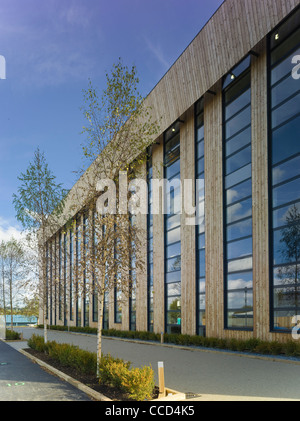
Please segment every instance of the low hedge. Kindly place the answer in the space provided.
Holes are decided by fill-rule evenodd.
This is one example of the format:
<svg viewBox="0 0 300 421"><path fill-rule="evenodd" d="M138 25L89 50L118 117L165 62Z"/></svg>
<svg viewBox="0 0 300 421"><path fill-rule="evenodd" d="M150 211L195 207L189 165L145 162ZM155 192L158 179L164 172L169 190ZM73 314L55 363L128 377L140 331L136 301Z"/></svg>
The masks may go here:
<svg viewBox="0 0 300 421"><path fill-rule="evenodd" d="M102 355L99 368L99 382L116 387L126 392L131 399L140 400L151 399L154 388L154 372L150 366L146 366L139 368L130 368L131 363L118 358L114 358L109 355ZM86 374L96 374L97 366L97 358L95 353L80 349L77 346L68 344L59 344L54 341L49 341L45 343L43 337L38 335L33 335L28 341L29 347L40 352L44 352L54 359L58 361L65 366L73 367L80 372Z"/></svg>
<svg viewBox="0 0 300 421"><path fill-rule="evenodd" d="M6 340L19 340L20 338L20 333L9 329L6 329Z"/></svg>
<svg viewBox="0 0 300 421"><path fill-rule="evenodd" d="M51 325L47 327L52 330L64 331L68 331L75 332L93 334L97 334L97 328L89 327L83 327L69 326L71 327L65 326L55 325ZM38 326L37 324L37 328L43 329L44 327L44 325L43 324L39 324Z"/></svg>
<svg viewBox="0 0 300 421"><path fill-rule="evenodd" d="M171 343L183 346L196 346L208 348L212 348L244 352L256 353L270 355L283 355L296 357L300 357L300 341L298 342L291 340L283 343L276 341L263 341L257 338L253 338L246 340L241 340L233 338L229 339L223 338L204 337L199 335L173 334L165 333L163 336L164 343ZM156 333L144 331L125 331L113 329L102 329L102 335L106 336L153 341L158 342L161 340L161 335ZM97 329L89 327L69 327L70 331L90 333L97 334ZM50 326L51 329L62 330L68 330L68 327L64 326Z"/></svg>

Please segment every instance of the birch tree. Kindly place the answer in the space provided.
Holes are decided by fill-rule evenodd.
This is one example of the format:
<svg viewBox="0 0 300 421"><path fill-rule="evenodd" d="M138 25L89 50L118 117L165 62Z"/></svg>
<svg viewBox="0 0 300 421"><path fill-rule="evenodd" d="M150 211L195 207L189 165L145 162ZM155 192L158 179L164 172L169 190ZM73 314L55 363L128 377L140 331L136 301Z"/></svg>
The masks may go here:
<svg viewBox="0 0 300 421"><path fill-rule="evenodd" d="M86 140L82 146L84 156L88 165L87 174L87 181L84 186L84 193L87 198L87 207L92 215L92 221L89 225L89 229L84 232L85 240L81 241L83 257L77 270L79 280L85 279L84 288L89 288L92 292L97 294L98 306L97 366L97 375L102 352L102 331L104 295L116 291L126 301L136 286L135 274L136 270L145 270L145 263L141 257L137 258L139 250L145 237L142 229L136 222L134 212L129 213L126 204L132 197L133 192L126 190L119 177L120 173L128 183L139 175L140 170L147 158L146 150L157 136L159 125L151 116L151 112L138 92L138 79L135 65L130 69L119 60L113 67L110 73L106 73L106 88L100 97L90 81L88 89L84 93L84 104L83 111L88 123L83 132L86 136ZM134 261L135 270L131 269Z"/></svg>
<svg viewBox="0 0 300 421"><path fill-rule="evenodd" d="M13 303L17 293L18 293L21 288L26 273L25 268L24 260L25 254L23 246L21 242L16 240L15 238L11 238L6 244L6 250L7 272L7 278L9 293L9 297L11 320L11 330L13 330Z"/></svg>
<svg viewBox="0 0 300 421"><path fill-rule="evenodd" d="M64 202L67 192L60 184L56 182L56 178L48 166L44 153L37 148L34 154L33 162L29 163L27 170L18 177L20 184L17 193L13 195L13 202L16 212L16 217L26 231L28 239L32 249L32 260L38 273L39 295L42 304L44 319L44 337L46 343L47 341L47 296L48 292L47 273L47 247L46 242L49 236L49 233L58 228L60 223L60 217L64 208Z"/></svg>
<svg viewBox="0 0 300 421"><path fill-rule="evenodd" d="M280 253L285 264L278 269L278 275L281 280L282 284L286 286L285 290L288 298L292 301L296 309L299 304L299 302L300 268L299 270L300 256L300 212L296 205L290 206L290 208L285 217L285 227L281 230L280 247Z"/></svg>

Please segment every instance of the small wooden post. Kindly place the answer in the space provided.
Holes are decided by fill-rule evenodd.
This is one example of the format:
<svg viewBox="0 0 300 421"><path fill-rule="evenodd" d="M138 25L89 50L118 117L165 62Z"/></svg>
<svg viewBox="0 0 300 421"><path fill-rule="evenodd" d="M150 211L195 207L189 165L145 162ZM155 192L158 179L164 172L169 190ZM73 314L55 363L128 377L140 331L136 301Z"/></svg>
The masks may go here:
<svg viewBox="0 0 300 421"><path fill-rule="evenodd" d="M159 387L159 398L164 397L165 397L165 390L164 373L164 363L162 362L158 362L158 369Z"/></svg>

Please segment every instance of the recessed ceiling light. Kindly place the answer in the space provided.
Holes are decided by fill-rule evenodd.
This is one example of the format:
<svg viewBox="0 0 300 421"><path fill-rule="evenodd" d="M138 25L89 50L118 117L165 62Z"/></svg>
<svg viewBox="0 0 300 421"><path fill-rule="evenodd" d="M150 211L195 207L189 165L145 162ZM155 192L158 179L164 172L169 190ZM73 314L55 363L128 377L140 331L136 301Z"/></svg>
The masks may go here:
<svg viewBox="0 0 300 421"><path fill-rule="evenodd" d="M278 40L279 39L279 35L278 32L275 36L275 40Z"/></svg>

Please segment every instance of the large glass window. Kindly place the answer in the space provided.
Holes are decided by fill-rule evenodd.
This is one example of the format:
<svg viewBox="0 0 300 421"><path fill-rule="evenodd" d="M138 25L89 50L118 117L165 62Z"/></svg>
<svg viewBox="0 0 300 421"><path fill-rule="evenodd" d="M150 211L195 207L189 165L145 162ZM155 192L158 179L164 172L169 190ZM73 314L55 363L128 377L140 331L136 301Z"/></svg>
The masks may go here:
<svg viewBox="0 0 300 421"><path fill-rule="evenodd" d="M54 325L58 324L57 323L57 239L55 235L53 242L54 243L53 258L53 262L54 268L53 272L54 286Z"/></svg>
<svg viewBox="0 0 300 421"><path fill-rule="evenodd" d="M292 72L297 63L293 63L293 58L300 55L300 8L278 28L269 35L269 122L270 134L269 138L271 194L270 202L271 236L271 329L278 331L290 330L293 326L292 317L300 313L300 94L300 79Z"/></svg>
<svg viewBox="0 0 300 421"><path fill-rule="evenodd" d="M98 301L97 284L97 280L96 278L98 275L96 268L97 256L96 258L97 250L97 233L96 226L97 214L95 208L92 214L92 251L91 257L93 260L92 281L92 318L93 322L98 322Z"/></svg>
<svg viewBox="0 0 300 421"><path fill-rule="evenodd" d="M251 112L250 57L248 56L224 78L223 95L224 141L223 145L224 157L224 240L225 314L225 327L235 329L253 329L253 323L252 237L252 191L251 168Z"/></svg>
<svg viewBox="0 0 300 421"><path fill-rule="evenodd" d="M195 150L196 162L196 203L197 207L196 242L196 262L197 283L196 288L198 300L197 303L197 318L198 334L205 336L206 317L205 316L205 197L204 174L204 102L202 97L196 104L196 146Z"/></svg>
<svg viewBox="0 0 300 421"><path fill-rule="evenodd" d="M105 291L104 294L103 312L103 329L108 329L109 327L109 292L107 291Z"/></svg>
<svg viewBox="0 0 300 421"><path fill-rule="evenodd" d="M49 242L47 242L46 245L46 257L45 255L46 261L46 271L45 273L46 281L44 295L45 293L46 310L45 319L49 320L49 274L50 270L49 253Z"/></svg>
<svg viewBox="0 0 300 421"><path fill-rule="evenodd" d="M120 288L117 284L114 289L114 313L115 323L122 323L122 292Z"/></svg>
<svg viewBox="0 0 300 421"><path fill-rule="evenodd" d="M62 307L63 303L62 290L63 292L62 283L63 279L62 274L62 235L60 231L59 236L59 266L58 270L59 276L58 292L58 296L59 316L59 320L62 320Z"/></svg>
<svg viewBox="0 0 300 421"><path fill-rule="evenodd" d="M148 204L147 227L147 256L148 254L147 263L147 293L148 315L148 331L153 332L153 225L152 202L153 198L152 193L152 170L153 172L152 163L152 154L150 150L149 157L147 163L147 174L148 196Z"/></svg>
<svg viewBox="0 0 300 421"><path fill-rule="evenodd" d="M76 220L76 326L81 326L81 291L80 284L81 286L80 275L81 271L80 270L81 248L81 240L82 242L81 234L82 232L81 219L80 215Z"/></svg>
<svg viewBox="0 0 300 421"><path fill-rule="evenodd" d="M180 178L180 134L179 121L165 133L164 154L165 178L169 183L169 189L166 189L164 199L168 205L165 217L165 283L166 317L166 333L181 333L181 249L180 230L181 232L180 219L181 208L179 205L181 201Z"/></svg>
<svg viewBox="0 0 300 421"><path fill-rule="evenodd" d="M49 273L50 281L50 321L50 325L54 324L53 323L52 314L53 316L53 241L50 241L50 263Z"/></svg>
<svg viewBox="0 0 300 421"><path fill-rule="evenodd" d="M67 233L65 228L64 227L63 238L63 276L64 280L63 287L63 296L64 320L64 324L66 327L67 323Z"/></svg>
<svg viewBox="0 0 300 421"><path fill-rule="evenodd" d="M135 247L133 247L130 254L130 272L129 279L130 285L129 310L129 330L134 331L136 330L136 262ZM134 215L130 215L130 226L134 226L136 222L135 217Z"/></svg>
<svg viewBox="0 0 300 421"><path fill-rule="evenodd" d="M87 259L89 255L88 249L89 245L89 225L88 212L85 212L83 218L83 247L84 257L83 255L84 260L83 281L83 293L84 297L83 298L84 302L83 306L84 314L84 326L89 326L89 295L90 291L89 280L89 264Z"/></svg>

